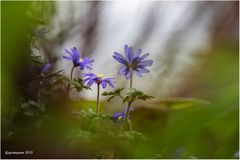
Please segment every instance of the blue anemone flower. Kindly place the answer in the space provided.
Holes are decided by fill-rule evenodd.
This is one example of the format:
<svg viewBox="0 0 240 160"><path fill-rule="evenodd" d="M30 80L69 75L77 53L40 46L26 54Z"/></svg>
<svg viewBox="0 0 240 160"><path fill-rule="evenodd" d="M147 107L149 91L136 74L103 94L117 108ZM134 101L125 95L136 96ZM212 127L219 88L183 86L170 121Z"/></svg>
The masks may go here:
<svg viewBox="0 0 240 160"><path fill-rule="evenodd" d="M113 117L113 121L120 124L122 123L124 118L126 118L126 109L125 112L118 112L114 113L112 117ZM131 108L130 107L129 111L133 111L135 109ZM128 114L128 118L130 119L130 114Z"/></svg>
<svg viewBox="0 0 240 160"><path fill-rule="evenodd" d="M52 66L52 64L48 63L47 63L43 65L41 69L41 73L45 73L49 71Z"/></svg>
<svg viewBox="0 0 240 160"><path fill-rule="evenodd" d="M124 112L117 112L113 114L113 121L120 124L122 123L124 118L126 117Z"/></svg>
<svg viewBox="0 0 240 160"><path fill-rule="evenodd" d="M92 66L92 64L94 60L89 58L83 58L81 57L81 53L78 52L76 47L71 48L71 51L70 51L66 49L65 50L66 53L70 55L68 56L63 56L64 59L68 60L73 62L74 67L76 67L80 66L80 70L82 70L86 67L88 69L92 69L93 64Z"/></svg>
<svg viewBox="0 0 240 160"><path fill-rule="evenodd" d="M99 86L101 83L102 87L102 88L106 88L107 84L108 85L113 88L114 88L114 83L116 83L112 80L115 78L104 78L104 75L102 74L97 75L93 73L90 73L82 75L85 77L84 81L83 81L84 83L87 82L87 86L89 87L94 83L98 84Z"/></svg>
<svg viewBox="0 0 240 160"><path fill-rule="evenodd" d="M126 57L125 57L117 52L114 52L113 58L123 65L119 68L118 73L119 74L124 75L128 80L130 77L131 71L136 73L139 77L141 77L143 73L148 73L149 71L149 70L145 68L148 67L152 65L153 64L153 60L145 60L146 57L149 56L149 53L148 53L141 55L142 51L141 49L138 49L136 53L134 53L133 48L126 45L124 46L125 54Z"/></svg>

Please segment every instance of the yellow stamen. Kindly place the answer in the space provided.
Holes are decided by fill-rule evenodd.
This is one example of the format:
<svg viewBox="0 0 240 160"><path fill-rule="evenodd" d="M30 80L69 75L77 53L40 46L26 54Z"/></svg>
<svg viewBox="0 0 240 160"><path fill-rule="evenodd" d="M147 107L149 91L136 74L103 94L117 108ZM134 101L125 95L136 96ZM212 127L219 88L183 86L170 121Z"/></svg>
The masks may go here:
<svg viewBox="0 0 240 160"><path fill-rule="evenodd" d="M81 58L80 57L79 62L83 62L83 58Z"/></svg>
<svg viewBox="0 0 240 160"><path fill-rule="evenodd" d="M119 116L117 120L118 121L120 121L122 118L122 116Z"/></svg>
<svg viewBox="0 0 240 160"><path fill-rule="evenodd" d="M96 76L103 79L104 77L104 75L103 74L99 74Z"/></svg>

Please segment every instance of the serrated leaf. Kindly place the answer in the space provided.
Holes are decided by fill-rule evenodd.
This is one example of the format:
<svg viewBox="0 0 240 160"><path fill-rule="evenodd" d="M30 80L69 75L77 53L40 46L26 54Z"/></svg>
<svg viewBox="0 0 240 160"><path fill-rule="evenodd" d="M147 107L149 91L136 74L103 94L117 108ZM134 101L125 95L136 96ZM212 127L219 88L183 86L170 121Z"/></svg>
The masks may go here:
<svg viewBox="0 0 240 160"><path fill-rule="evenodd" d="M126 102L132 102L136 100L144 100L144 101L148 99L153 98L153 96L151 96L147 95L140 91L135 89L136 88L131 88L133 89L129 89L128 93L127 91L127 96L123 99L123 103Z"/></svg>
<svg viewBox="0 0 240 160"><path fill-rule="evenodd" d="M123 98L121 94L121 93L124 89L125 88L120 88L115 90L110 92L106 92L106 91L101 94L104 96L111 96L106 100L109 101L116 97L117 96Z"/></svg>
<svg viewBox="0 0 240 160"><path fill-rule="evenodd" d="M79 79L69 80L68 78L66 83L69 84L71 84L73 87L74 88L79 92L83 90L84 89L91 89L89 87L85 86L82 79L78 78Z"/></svg>

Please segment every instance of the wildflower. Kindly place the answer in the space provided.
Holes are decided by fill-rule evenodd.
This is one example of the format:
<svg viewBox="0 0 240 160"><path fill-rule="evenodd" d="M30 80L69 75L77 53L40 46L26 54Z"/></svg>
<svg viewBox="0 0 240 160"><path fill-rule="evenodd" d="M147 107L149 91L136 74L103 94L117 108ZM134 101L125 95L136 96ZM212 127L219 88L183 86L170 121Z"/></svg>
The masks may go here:
<svg viewBox="0 0 240 160"><path fill-rule="evenodd" d="M103 74L97 75L96 75L92 73L87 73L89 74L84 74L85 79L84 79L83 83L84 81L84 83L87 82L87 87L89 87L94 83L98 84L97 85L97 98L96 113L98 113L99 107L99 101L100 87L100 83L102 87L102 88L106 88L107 84L108 85L113 88L114 88L114 85L115 81L114 83L113 78L104 78L104 75Z"/></svg>
<svg viewBox="0 0 240 160"><path fill-rule="evenodd" d="M99 86L101 83L102 88L106 88L107 84L108 85L113 88L114 88L114 83L116 83L112 80L115 78L104 78L104 75L102 74L96 75L92 73L87 73L89 74L86 74L83 76L87 78L84 79L84 83L87 82L87 86L89 87L94 83L98 84Z"/></svg>
<svg viewBox="0 0 240 160"><path fill-rule="evenodd" d="M118 112L114 113L112 117L113 117L114 122L116 122L120 124L121 124L126 116L126 109L125 112ZM129 111L133 111L135 109L131 108L130 109ZM128 118L130 118L130 116L128 113Z"/></svg>
<svg viewBox="0 0 240 160"><path fill-rule="evenodd" d="M93 69L90 67L94 66L92 64L94 60L89 58L83 58L81 57L81 53L78 52L76 47L71 48L71 51L70 51L66 49L65 50L66 53L70 55L68 56L63 56L64 59L68 60L73 62L74 67L76 67L80 66L80 70L86 69L84 68L86 67L88 69Z"/></svg>
<svg viewBox="0 0 240 160"><path fill-rule="evenodd" d="M117 52L114 52L113 58L123 65L123 66L120 67L118 71L118 74L124 75L126 78L127 79L131 78L132 74L131 72L135 72L139 77L141 77L143 73L148 73L149 71L146 67L150 66L153 64L153 60L144 60L148 55L149 57L149 53L148 53L141 55L142 51L141 49L138 49L136 53L134 53L133 48L126 45L124 46L125 54L126 57L125 57Z"/></svg>
<svg viewBox="0 0 240 160"><path fill-rule="evenodd" d="M45 73L49 71L49 69L53 66L49 63L47 63L43 65L41 69L41 73Z"/></svg>
<svg viewBox="0 0 240 160"><path fill-rule="evenodd" d="M113 121L117 123L121 124L123 120L125 117L125 113L123 112L117 112L113 114Z"/></svg>

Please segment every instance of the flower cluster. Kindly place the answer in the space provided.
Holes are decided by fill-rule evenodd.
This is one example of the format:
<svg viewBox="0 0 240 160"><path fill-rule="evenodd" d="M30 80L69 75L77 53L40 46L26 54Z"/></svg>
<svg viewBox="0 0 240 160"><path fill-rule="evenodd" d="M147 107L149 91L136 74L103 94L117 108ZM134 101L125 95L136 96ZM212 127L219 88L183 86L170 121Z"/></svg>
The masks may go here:
<svg viewBox="0 0 240 160"><path fill-rule="evenodd" d="M133 73L140 77L145 73L149 73L149 70L146 68L153 64L153 60L146 60L150 53L142 54L142 49L138 49L135 53L132 47L128 47L126 44L124 47L125 53L125 57L119 53L118 52L114 52L113 58L121 64L123 65L118 70L118 74L124 75L126 79L130 79L130 89L132 89L132 81ZM114 78L107 78L102 74L87 73L83 75L83 82L89 89L93 84L97 84L97 98L96 113L98 113L99 107L99 98L100 84L104 90L107 86L109 86L114 89L115 85ZM70 56L63 56L64 59L68 60L73 62L73 67L71 71L71 78L72 80L73 71L75 67L80 67L80 70L87 69L92 69L92 64L94 60L93 60L89 58L83 58L80 53L79 53L75 47L73 47L70 51L66 49L65 48L66 53ZM119 91L118 89L119 93L112 92L111 94L115 94L119 96L124 99L124 102L128 101L128 103L124 111L125 112L118 112L114 114L113 113L113 118L114 122L118 122L120 125L126 118L130 118L129 112L132 110L131 105L134 100L135 99L131 97L132 95L128 95L124 98L120 96L120 89ZM139 97L139 93L136 91L134 95L136 100L136 94L138 95L137 99L147 99L146 95L142 94L140 98ZM67 87L70 88L70 86ZM114 97L114 95L111 96Z"/></svg>

